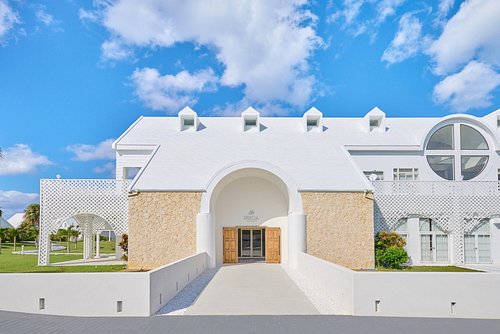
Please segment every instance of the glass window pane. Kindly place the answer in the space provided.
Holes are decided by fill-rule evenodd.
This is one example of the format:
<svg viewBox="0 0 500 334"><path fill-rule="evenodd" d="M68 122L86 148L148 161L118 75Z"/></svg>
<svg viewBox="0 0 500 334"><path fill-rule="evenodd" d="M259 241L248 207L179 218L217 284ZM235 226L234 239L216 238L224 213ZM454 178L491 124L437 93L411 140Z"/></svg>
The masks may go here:
<svg viewBox="0 0 500 334"><path fill-rule="evenodd" d="M436 237L436 261L439 262L448 262L448 235L444 234L437 234Z"/></svg>
<svg viewBox="0 0 500 334"><path fill-rule="evenodd" d="M480 132L473 128L469 126L461 124L460 127L460 131L461 137L460 135L461 150L486 150L489 148L487 143L484 137L480 133Z"/></svg>
<svg viewBox="0 0 500 334"><path fill-rule="evenodd" d="M420 218L419 223L420 221L420 231L425 232L431 231L431 220L426 218Z"/></svg>
<svg viewBox="0 0 500 334"><path fill-rule="evenodd" d="M395 231L399 233L403 233L408 231L407 226L407 219L400 219L396 227Z"/></svg>
<svg viewBox="0 0 500 334"><path fill-rule="evenodd" d="M474 263L476 262L475 241L475 236L473 235L464 235L464 248L465 262L468 263Z"/></svg>
<svg viewBox="0 0 500 334"><path fill-rule="evenodd" d="M486 263L491 262L490 251L490 235L479 235L478 238L478 259L480 263Z"/></svg>
<svg viewBox="0 0 500 334"><path fill-rule="evenodd" d="M427 150L450 150L454 149L453 140L453 124L450 124L439 129L432 135L427 145Z"/></svg>
<svg viewBox="0 0 500 334"><path fill-rule="evenodd" d="M433 262L432 240L432 235L428 234L422 234L421 237L421 261L426 262Z"/></svg>
<svg viewBox="0 0 500 334"><path fill-rule="evenodd" d="M468 180L472 179L477 176L483 171L487 164L489 157L487 156L461 156L461 168L462 172L463 180Z"/></svg>
<svg viewBox="0 0 500 334"><path fill-rule="evenodd" d="M428 163L433 171L441 177L447 180L454 180L454 156L427 156Z"/></svg>

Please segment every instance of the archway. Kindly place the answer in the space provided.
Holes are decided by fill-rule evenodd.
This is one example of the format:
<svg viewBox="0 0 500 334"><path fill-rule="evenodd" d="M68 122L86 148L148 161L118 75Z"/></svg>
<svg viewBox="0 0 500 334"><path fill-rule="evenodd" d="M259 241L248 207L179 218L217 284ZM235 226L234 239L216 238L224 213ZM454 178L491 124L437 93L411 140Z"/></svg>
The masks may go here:
<svg viewBox="0 0 500 334"><path fill-rule="evenodd" d="M232 230L233 238L237 238L235 252L236 261L242 260L246 257L264 258L268 261L270 255L266 253L272 239L266 240L272 231L279 234L279 261L295 266L298 251L305 251L306 245L305 222L300 195L292 180L280 170L272 166L254 165L247 162L224 169L215 176L202 197L201 213L197 215L197 252L207 252L209 256L209 266L214 267L220 265L224 262L224 231Z"/></svg>

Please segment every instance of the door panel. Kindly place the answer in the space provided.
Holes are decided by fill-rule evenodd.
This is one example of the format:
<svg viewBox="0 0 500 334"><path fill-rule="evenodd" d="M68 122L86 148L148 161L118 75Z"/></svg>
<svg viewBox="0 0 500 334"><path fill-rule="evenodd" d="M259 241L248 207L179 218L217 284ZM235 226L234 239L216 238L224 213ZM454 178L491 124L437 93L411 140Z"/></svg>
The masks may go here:
<svg viewBox="0 0 500 334"><path fill-rule="evenodd" d="M276 227L266 227L265 231L266 235L266 263L280 263L280 228Z"/></svg>
<svg viewBox="0 0 500 334"><path fill-rule="evenodd" d="M237 254L238 247L237 236L237 228L229 228L223 227L223 263L237 263L238 259Z"/></svg>

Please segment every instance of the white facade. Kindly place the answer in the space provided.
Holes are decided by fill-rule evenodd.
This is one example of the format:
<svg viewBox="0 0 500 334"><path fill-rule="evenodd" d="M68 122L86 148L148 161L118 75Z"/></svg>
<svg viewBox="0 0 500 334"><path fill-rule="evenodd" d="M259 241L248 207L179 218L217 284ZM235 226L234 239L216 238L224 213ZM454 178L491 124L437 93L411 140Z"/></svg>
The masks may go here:
<svg viewBox="0 0 500 334"><path fill-rule="evenodd" d="M199 232L209 237L211 244L198 239L198 250L207 252L214 264L220 262L220 236L210 229L228 225L234 210L240 212L249 208L238 208L237 204L220 208L214 198L226 198L226 203L237 197L251 196L238 194L238 182L258 186L258 182L249 175L240 177L218 194L214 180L230 174L228 170L237 166L268 171L275 170L283 182L265 183L270 199L263 198L261 211L267 226L279 226L288 237L283 239L282 254L288 254L296 243L289 243L289 226L290 217L303 215L298 193L302 191L328 191L375 192L375 232L382 229L397 230L407 238L407 248L413 264L448 264L470 262L487 262L500 263L500 203L495 202L499 195L499 169L500 109L484 117L465 115L453 115L441 118L389 118L377 107L362 118L325 118L315 107L299 118L262 117L251 107L239 117L200 117L189 108L184 108L177 117L140 117L112 146L117 151L116 178L132 178L131 191L200 191L206 194L198 220ZM212 221L217 216L216 226L208 227L200 222ZM472 203L469 207L453 207L449 204ZM303 238L297 238L297 242L301 246ZM429 201L436 205L430 210ZM400 196L404 193L418 196Z"/></svg>

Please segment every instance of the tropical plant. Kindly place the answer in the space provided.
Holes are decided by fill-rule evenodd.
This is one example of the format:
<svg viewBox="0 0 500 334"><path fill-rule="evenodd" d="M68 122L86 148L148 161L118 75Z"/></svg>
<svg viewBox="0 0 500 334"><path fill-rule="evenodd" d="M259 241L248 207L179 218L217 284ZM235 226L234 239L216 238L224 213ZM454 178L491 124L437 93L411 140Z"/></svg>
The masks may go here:
<svg viewBox="0 0 500 334"><path fill-rule="evenodd" d="M119 244L119 245L122 249L123 252L122 259L126 261L128 260L128 234L122 234L120 243Z"/></svg>
<svg viewBox="0 0 500 334"><path fill-rule="evenodd" d="M38 230L40 218L40 205L38 204L29 204L25 210L24 215L24 221L28 222L30 224L35 227L36 230ZM38 249L38 232L35 237L35 244Z"/></svg>
<svg viewBox="0 0 500 334"><path fill-rule="evenodd" d="M0 254L2 254L2 239L5 239L6 238L6 234L8 229L6 228L0 228Z"/></svg>
<svg viewBox="0 0 500 334"><path fill-rule="evenodd" d="M72 230L71 229L71 234L70 234L74 241L74 247L75 251L77 249L78 239L78 238L80 234L79 230L77 229L78 227L76 228Z"/></svg>
<svg viewBox="0 0 500 334"><path fill-rule="evenodd" d="M408 262L409 257L404 247L406 244L406 240L398 234L394 232L381 231L376 234L375 241L375 254L377 265L387 268L398 269L404 264Z"/></svg>
<svg viewBox="0 0 500 334"><path fill-rule="evenodd" d="M18 229L19 233L19 239L25 241L29 241L36 240L38 232L36 228L28 222L24 221Z"/></svg>

